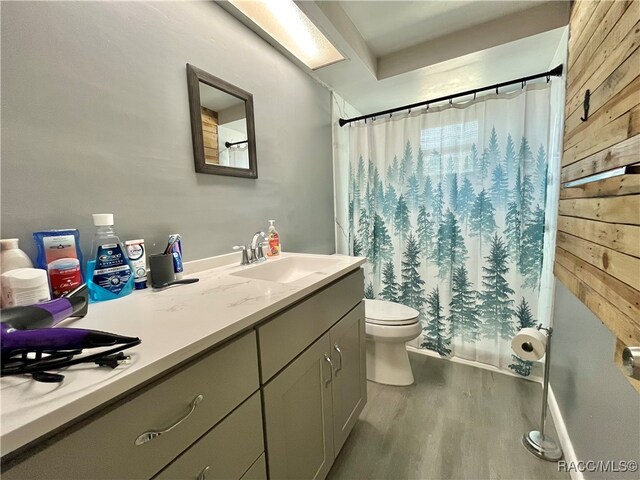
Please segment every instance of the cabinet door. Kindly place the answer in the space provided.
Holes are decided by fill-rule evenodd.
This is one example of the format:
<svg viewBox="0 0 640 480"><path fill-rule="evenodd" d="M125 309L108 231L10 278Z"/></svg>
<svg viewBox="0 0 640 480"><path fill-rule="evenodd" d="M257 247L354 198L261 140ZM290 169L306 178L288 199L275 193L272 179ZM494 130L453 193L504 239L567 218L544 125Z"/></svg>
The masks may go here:
<svg viewBox="0 0 640 480"><path fill-rule="evenodd" d="M364 303L363 301L330 330L331 350L331 355L334 368L334 376L332 384L334 434L334 448L337 455L356 422L367 400L366 369L365 318Z"/></svg>
<svg viewBox="0 0 640 480"><path fill-rule="evenodd" d="M264 387L264 404L269 475L273 479L323 479L329 471L334 459L331 381L331 367L326 359L330 354L329 333L326 333Z"/></svg>

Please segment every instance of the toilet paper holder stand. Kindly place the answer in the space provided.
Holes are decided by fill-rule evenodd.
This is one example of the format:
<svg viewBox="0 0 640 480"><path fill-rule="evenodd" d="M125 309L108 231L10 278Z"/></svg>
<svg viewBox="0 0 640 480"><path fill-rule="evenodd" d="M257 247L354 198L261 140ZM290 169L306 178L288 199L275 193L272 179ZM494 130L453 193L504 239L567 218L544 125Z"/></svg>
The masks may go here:
<svg viewBox="0 0 640 480"><path fill-rule="evenodd" d="M547 461L556 462L562 458L562 451L556 442L552 437L545 433L545 428L548 399L550 364L551 340L553 329L552 327L545 327L540 323L536 329L546 331L547 339L545 349L543 392L542 406L540 424L540 430L533 430L524 434L522 438L522 442L529 452L537 457Z"/></svg>

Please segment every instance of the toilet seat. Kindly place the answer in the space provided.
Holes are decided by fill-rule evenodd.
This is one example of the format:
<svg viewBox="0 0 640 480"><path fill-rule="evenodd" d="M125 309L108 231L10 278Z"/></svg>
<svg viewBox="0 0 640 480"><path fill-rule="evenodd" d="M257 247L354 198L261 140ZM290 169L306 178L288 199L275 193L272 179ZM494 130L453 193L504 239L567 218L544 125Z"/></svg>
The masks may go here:
<svg viewBox="0 0 640 480"><path fill-rule="evenodd" d="M419 312L410 307L392 302L379 300L365 299L365 315L367 323L376 325L395 326L411 325L418 322Z"/></svg>
<svg viewBox="0 0 640 480"><path fill-rule="evenodd" d="M367 339L372 339L376 341L385 343L389 342L394 343L398 342L403 343L415 339L422 331L422 327L417 319L412 324L393 325L382 325L369 323L365 326Z"/></svg>

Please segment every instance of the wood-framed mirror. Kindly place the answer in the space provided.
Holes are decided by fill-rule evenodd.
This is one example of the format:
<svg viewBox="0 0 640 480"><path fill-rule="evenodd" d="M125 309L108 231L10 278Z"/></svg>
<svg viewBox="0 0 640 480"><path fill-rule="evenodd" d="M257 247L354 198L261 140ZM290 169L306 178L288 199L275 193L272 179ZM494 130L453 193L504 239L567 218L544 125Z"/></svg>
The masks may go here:
<svg viewBox="0 0 640 480"><path fill-rule="evenodd" d="M192 65L187 64L187 79L195 169L199 173L222 175L250 178L257 178L257 161L256 157L253 100L253 95Z"/></svg>

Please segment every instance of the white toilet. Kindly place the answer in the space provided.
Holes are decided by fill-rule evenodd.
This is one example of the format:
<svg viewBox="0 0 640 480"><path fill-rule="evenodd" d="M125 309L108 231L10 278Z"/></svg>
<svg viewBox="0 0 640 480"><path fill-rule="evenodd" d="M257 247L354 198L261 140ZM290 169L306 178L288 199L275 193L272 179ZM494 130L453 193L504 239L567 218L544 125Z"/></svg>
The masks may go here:
<svg viewBox="0 0 640 480"><path fill-rule="evenodd" d="M367 346L367 379L378 383L399 386L413 385L414 379L405 345L405 343L416 338L423 331L418 318L419 311L404 305L386 301L365 299L366 334Z"/></svg>

